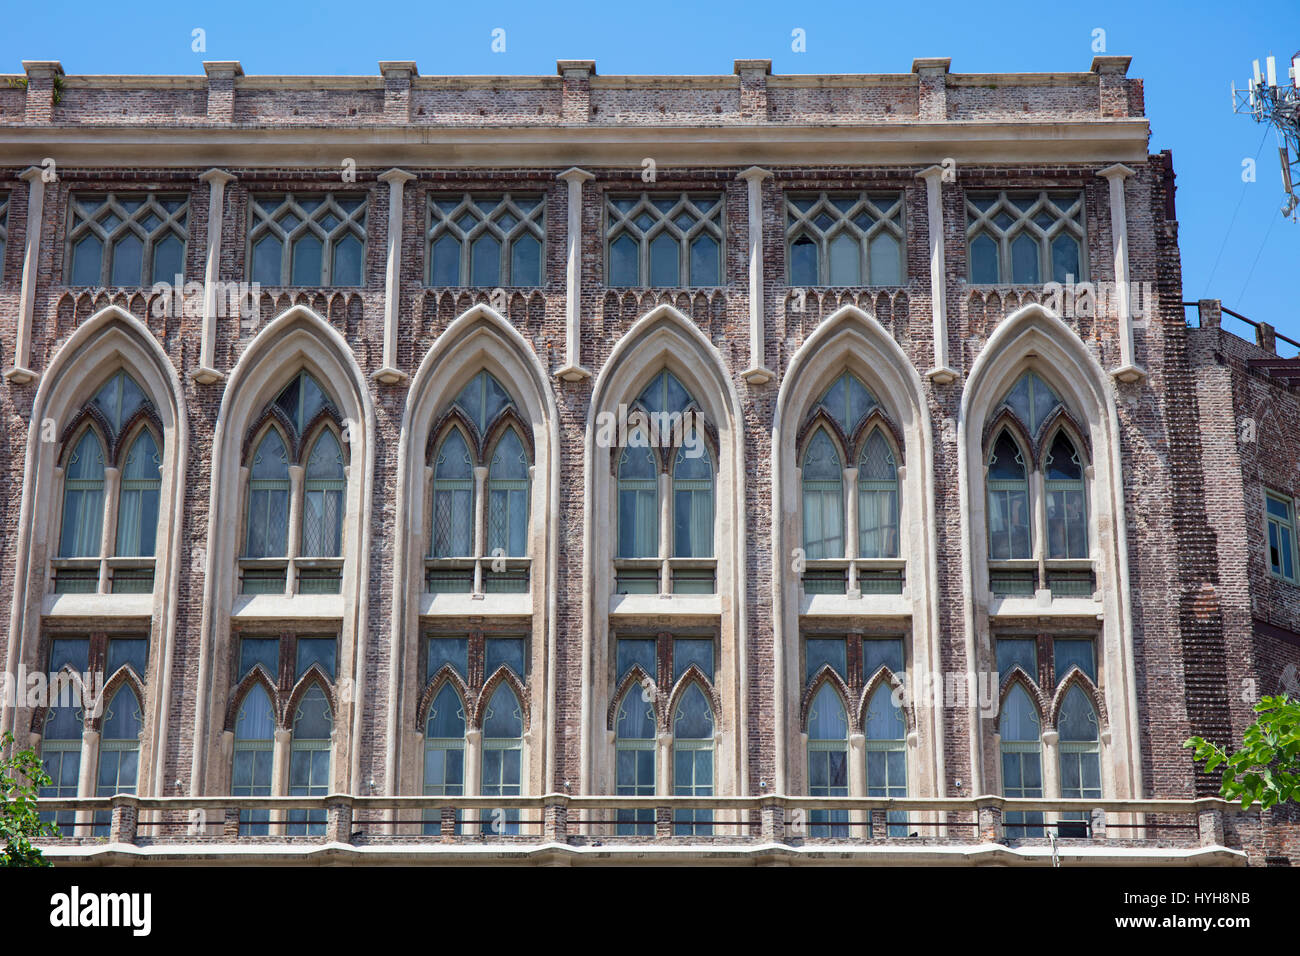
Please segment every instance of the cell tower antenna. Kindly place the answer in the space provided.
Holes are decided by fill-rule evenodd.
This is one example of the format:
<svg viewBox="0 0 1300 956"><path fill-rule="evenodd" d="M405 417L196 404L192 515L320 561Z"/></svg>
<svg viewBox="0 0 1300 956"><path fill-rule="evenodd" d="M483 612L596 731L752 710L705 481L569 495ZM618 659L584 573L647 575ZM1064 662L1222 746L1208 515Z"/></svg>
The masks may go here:
<svg viewBox="0 0 1300 956"><path fill-rule="evenodd" d="M1279 83L1277 59L1269 54L1262 71L1259 59L1252 62L1252 75L1245 90L1238 90L1232 85L1233 107L1235 112L1250 115L1255 121L1273 127L1276 132L1285 199L1281 209L1283 215L1294 221L1300 221L1300 200L1295 191L1300 181L1300 50L1291 57L1284 76Z"/></svg>

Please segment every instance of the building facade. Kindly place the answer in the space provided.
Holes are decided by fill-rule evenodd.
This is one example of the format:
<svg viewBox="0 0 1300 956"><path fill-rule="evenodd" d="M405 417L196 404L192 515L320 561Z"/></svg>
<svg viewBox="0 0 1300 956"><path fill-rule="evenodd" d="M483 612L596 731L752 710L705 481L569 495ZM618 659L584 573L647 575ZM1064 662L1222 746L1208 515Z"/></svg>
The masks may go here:
<svg viewBox="0 0 1300 956"><path fill-rule="evenodd" d="M421 77L412 62L383 62L377 77L245 77L237 62L205 63L205 77L65 76L59 63L33 62L0 88L0 585L11 602L0 645L15 694L0 723L43 754L62 836L48 851L69 864L196 853L207 859L494 860L689 860L1036 861L1261 863L1295 858L1294 828L1284 812L1232 813L1181 747L1187 736L1238 739L1259 696L1291 688L1299 662L1296 395L1267 325L1252 345L1222 330L1218 303L1201 302L1198 329L1184 320L1171 156L1149 153L1142 81L1127 76L1129 58L1100 56L1084 74L951 74L948 59L921 59L904 75L773 76L768 61L743 60L725 77L603 77L590 61L560 61L555 77ZM89 683L100 707L58 697Z"/></svg>

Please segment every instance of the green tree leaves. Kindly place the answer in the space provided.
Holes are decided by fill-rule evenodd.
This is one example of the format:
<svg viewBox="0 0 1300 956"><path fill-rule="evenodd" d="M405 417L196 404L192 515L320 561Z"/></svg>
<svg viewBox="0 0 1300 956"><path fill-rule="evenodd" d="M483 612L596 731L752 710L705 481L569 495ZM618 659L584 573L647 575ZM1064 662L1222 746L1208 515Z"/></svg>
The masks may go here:
<svg viewBox="0 0 1300 956"><path fill-rule="evenodd" d="M1300 789L1300 702L1282 695L1262 698L1253 709L1262 716L1244 731L1242 748L1231 754L1198 736L1187 739L1184 748L1194 748L1193 761L1205 761L1204 773L1211 773L1222 766L1221 796L1229 800L1240 800L1243 810L1258 802L1263 810L1280 803L1295 800Z"/></svg>
<svg viewBox="0 0 1300 956"><path fill-rule="evenodd" d="M36 806L37 795L40 788L53 782L44 771L38 755L31 748L17 752L10 758L0 757L0 867L53 866L31 842L33 838L58 835L57 827L41 821ZM12 733L6 732L0 739L0 754L12 746L14 739Z"/></svg>

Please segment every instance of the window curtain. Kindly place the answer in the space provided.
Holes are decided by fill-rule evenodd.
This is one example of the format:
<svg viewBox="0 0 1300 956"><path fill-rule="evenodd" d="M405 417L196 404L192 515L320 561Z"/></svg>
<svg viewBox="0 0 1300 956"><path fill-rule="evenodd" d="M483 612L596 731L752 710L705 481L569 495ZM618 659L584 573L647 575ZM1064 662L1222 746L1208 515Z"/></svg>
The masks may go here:
<svg viewBox="0 0 1300 956"><path fill-rule="evenodd" d="M103 446L93 431L87 429L65 466L64 510L60 552L60 557L82 557L99 556L102 544L104 484L104 457Z"/></svg>
<svg viewBox="0 0 1300 956"><path fill-rule="evenodd" d="M118 519L116 552L118 556L154 557L156 553L156 539L161 481L160 476L160 457L157 446L150 432L145 429L136 439L128 453L122 475Z"/></svg>

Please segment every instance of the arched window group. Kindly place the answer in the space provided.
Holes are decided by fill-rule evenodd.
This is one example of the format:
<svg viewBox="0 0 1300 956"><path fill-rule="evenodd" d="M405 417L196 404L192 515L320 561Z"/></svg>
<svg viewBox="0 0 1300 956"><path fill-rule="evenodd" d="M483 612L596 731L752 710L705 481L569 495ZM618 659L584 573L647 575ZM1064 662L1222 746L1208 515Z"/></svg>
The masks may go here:
<svg viewBox="0 0 1300 956"><path fill-rule="evenodd" d="M430 463L432 469L430 545L426 565L426 585L434 593L526 592L529 587L529 531L532 455L528 429L511 394L489 371L481 370L463 387L435 424L430 443Z"/></svg>
<svg viewBox="0 0 1300 956"><path fill-rule="evenodd" d="M425 738L422 792L430 796L468 795L514 797L523 793L524 765L523 742L528 719L524 708L530 672L527 638L521 634L475 631L464 634L435 633L427 635L424 662L425 705L420 723ZM480 830L487 834L517 834L520 827L520 815L513 807L480 813ZM442 824L432 812L425 817L425 833L437 834ZM458 821L454 832L464 831Z"/></svg>
<svg viewBox="0 0 1300 956"><path fill-rule="evenodd" d="M1054 596L1092 596L1094 583L1090 559L1083 433L1055 391L1034 371L1024 372L995 408L987 423L986 460L988 550L990 589L995 596L1032 595L1037 589L1049 589Z"/></svg>
<svg viewBox="0 0 1300 956"><path fill-rule="evenodd" d="M341 587L346 460L342 442L342 418L315 377L304 369L293 378L262 413L252 430L245 461L248 476L244 550L240 563L242 594L338 593Z"/></svg>
<svg viewBox="0 0 1300 956"><path fill-rule="evenodd" d="M907 748L907 721L895 688L904 673L904 643L901 638L811 632L803 640L803 662L808 784L811 796L907 797L908 793ZM848 814L838 811L816 811L810 816L811 836L840 838L850 835ZM850 757L849 738L854 726L860 727L864 740L864 759L860 766ZM906 814L890 811L890 835L906 834ZM849 700L858 702L851 707L856 716L850 719Z"/></svg>
<svg viewBox="0 0 1300 956"><path fill-rule="evenodd" d="M802 547L807 566L802 582L806 593L900 593L903 565L900 559L900 446L893 427L876 399L857 376L845 370L822 395L802 424L799 461L801 494Z"/></svg>
<svg viewBox="0 0 1300 956"><path fill-rule="evenodd" d="M235 688L226 727L233 732L232 795L252 797L281 795L317 798L329 794L333 767L334 706L332 702L338 662L338 636L287 632L275 635L247 633L238 638ZM241 811L240 834L263 835L278 831L288 835L319 835L325 833L325 810L293 810L277 821L267 810ZM290 733L276 738L280 728Z"/></svg>
<svg viewBox="0 0 1300 956"><path fill-rule="evenodd" d="M107 796L137 793L144 720L141 708L148 677L148 638L95 633L88 636L56 636L49 639L48 664L52 680L50 707L36 716L32 730L40 735L42 765L52 782L39 793L47 797ZM76 824L73 812L43 814L44 818L57 824L65 835L73 835L69 828ZM93 815L93 836L106 837L109 832L109 813L100 811ZM86 777L92 782L89 792L79 792L84 760L93 762ZM103 684L95 680L96 672L103 674Z"/></svg>
<svg viewBox="0 0 1300 956"><path fill-rule="evenodd" d="M716 445L699 405L673 373L664 368L645 387L629 411L626 443L615 451L616 505L615 589L618 593L713 594L716 589L715 528L716 486Z"/></svg>
<svg viewBox="0 0 1300 956"><path fill-rule="evenodd" d="M1095 640L1090 636L1075 635L1000 638L996 642L998 672L1002 690L998 729L1000 770L1003 796L1021 798L1060 797L1074 799L1098 799L1102 798L1100 698ZM1042 812L1007 812L1004 821L1009 837L1042 837L1048 825ZM1087 812L1058 813L1059 820L1073 827L1086 827ZM1056 734L1050 735L1043 732L1054 723ZM1058 834L1068 835L1063 826Z"/></svg>
<svg viewBox="0 0 1300 956"><path fill-rule="evenodd" d="M620 796L670 795L685 797L707 797L716 794L716 743L718 732L714 688L716 647L713 636L661 633L657 635L619 636L615 642L615 698L609 713L615 748L615 793ZM675 836L712 835L714 822L711 810L676 810L670 825ZM616 830L620 835L653 836L657 830L654 810L619 810L616 816ZM659 770L666 767L671 779L659 780Z"/></svg>
<svg viewBox="0 0 1300 956"><path fill-rule="evenodd" d="M117 371L99 388L68 425L61 463L63 474L62 512L57 556L53 562L55 592L80 592L147 593L153 590L161 482L162 425L143 389L126 371Z"/></svg>

